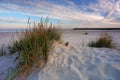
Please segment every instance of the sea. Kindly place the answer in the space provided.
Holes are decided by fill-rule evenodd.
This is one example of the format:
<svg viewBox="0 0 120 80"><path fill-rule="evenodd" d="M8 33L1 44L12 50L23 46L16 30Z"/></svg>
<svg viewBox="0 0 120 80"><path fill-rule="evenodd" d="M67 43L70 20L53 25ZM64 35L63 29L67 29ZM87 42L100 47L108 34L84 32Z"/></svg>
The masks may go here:
<svg viewBox="0 0 120 80"><path fill-rule="evenodd" d="M97 40L100 36L102 34L106 34L106 33L110 35L111 36L113 40L113 45L114 43L116 47L119 48L120 48L120 30L78 30L66 29L62 29L62 36L61 40L65 43L65 42L69 42L70 45L72 46L72 45L77 47L82 46L88 46L88 44L89 42ZM22 29L0 29L0 45L6 44L4 45L6 45L11 43L12 41L13 40L19 39L18 38L17 31L18 33L22 33L21 32L26 30Z"/></svg>

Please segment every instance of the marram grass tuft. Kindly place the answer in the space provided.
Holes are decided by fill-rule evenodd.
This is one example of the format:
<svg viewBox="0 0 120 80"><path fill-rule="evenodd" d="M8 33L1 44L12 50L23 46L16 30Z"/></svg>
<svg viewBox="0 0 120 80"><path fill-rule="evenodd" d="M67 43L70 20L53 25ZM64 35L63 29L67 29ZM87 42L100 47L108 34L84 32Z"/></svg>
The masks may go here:
<svg viewBox="0 0 120 80"><path fill-rule="evenodd" d="M45 63L47 62L48 58L48 54L51 49L51 47L53 43L54 40L59 41L61 38L61 33L62 33L60 29L59 30L59 26L55 26L51 24L48 23L48 19L46 19L44 24L42 20L41 21L37 26L36 24L35 26L35 23L33 28L29 27L25 32L21 32L23 33L17 36L19 36L19 39L13 42L13 43L10 47L9 45L9 50L11 54L15 54L13 53L18 52L18 57L17 55L16 61L18 61L17 68L16 66L16 71L15 75L13 72L14 75L11 75L14 77L8 78L10 77L6 78L9 80L15 77L16 76L21 75L21 79L24 79L26 75L27 75L34 69L32 68L37 68L41 66L41 61Z"/></svg>
<svg viewBox="0 0 120 80"><path fill-rule="evenodd" d="M88 46L92 47L96 47L100 48L103 47L107 48L111 48L115 47L113 43L112 37L107 33L103 33L105 34L101 34L101 36L95 41L93 41L89 42Z"/></svg>

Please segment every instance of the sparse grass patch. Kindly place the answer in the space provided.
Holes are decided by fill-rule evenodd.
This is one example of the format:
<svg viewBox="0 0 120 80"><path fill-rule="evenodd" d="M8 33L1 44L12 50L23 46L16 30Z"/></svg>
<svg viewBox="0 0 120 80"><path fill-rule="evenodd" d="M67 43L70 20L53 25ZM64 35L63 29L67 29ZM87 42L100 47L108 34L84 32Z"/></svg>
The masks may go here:
<svg viewBox="0 0 120 80"><path fill-rule="evenodd" d="M51 49L51 47L53 43L54 40L59 41L61 38L61 33L62 33L60 29L56 26L52 25L53 24L48 25L48 20L46 19L44 24L42 20L41 21L38 25L34 25L34 27L33 28L29 27L24 33L23 31L21 35L17 35L19 36L19 39L13 42L13 43L10 47L9 45L9 50L11 54L16 53L14 52L18 52L18 58L17 56L16 61L18 61L17 68L15 72L18 72L13 75L13 76L17 76L17 74L22 76L22 79L24 79L24 78L27 74L31 73L31 71L35 68L37 68L41 66L41 61L45 63L47 62L48 58L48 54ZM10 78L8 79L10 79L14 78L12 77Z"/></svg>
<svg viewBox="0 0 120 80"><path fill-rule="evenodd" d="M103 47L107 48L111 48L115 47L113 43L112 37L108 34L106 33L102 34L101 35L96 41L93 41L89 42L88 46L93 47L99 47L99 48Z"/></svg>

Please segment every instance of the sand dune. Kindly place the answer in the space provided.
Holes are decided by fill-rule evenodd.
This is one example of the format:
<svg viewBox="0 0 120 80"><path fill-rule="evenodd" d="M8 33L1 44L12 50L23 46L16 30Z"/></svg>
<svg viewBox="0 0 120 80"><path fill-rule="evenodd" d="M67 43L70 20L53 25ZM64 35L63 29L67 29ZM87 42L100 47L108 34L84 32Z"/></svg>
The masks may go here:
<svg viewBox="0 0 120 80"><path fill-rule="evenodd" d="M56 43L54 50L50 53L49 60L47 64L41 71L37 73L30 76L33 76L37 74L38 76L37 75L38 80L119 80L120 72L120 67L119 69L120 63L120 52L116 50L109 49L105 48L107 49L88 48L89 47L80 48L76 50L75 49L71 47L65 48L64 46L57 44ZM36 80L36 78L30 77L30 79Z"/></svg>
<svg viewBox="0 0 120 80"><path fill-rule="evenodd" d="M76 47L71 45L67 47L64 46L60 44L55 42L53 50L49 53L49 59L47 63L42 69L38 69L35 71L25 79L30 80L119 80L120 74L120 51L118 50L111 49L105 48L99 48L81 47ZM12 55L12 57L10 56L2 56L0 59L0 80L4 80L6 75L8 75L8 70L15 67L15 63L13 62L15 57L15 55Z"/></svg>
<svg viewBox="0 0 120 80"><path fill-rule="evenodd" d="M49 53L49 59L47 63L43 68L35 70L33 73L26 77L27 80L119 80L120 74L120 50L111 49L105 48L91 48L86 46L86 43L90 41L88 40L95 39L96 39L96 36L90 35L90 32L89 35L82 36L82 35L74 33L78 36L72 36L71 38L71 34L64 35L62 39L65 41L67 41L71 44L67 47L65 46L56 42L55 42L53 46L53 50ZM11 70L15 68L16 64L14 61L16 57L16 54L12 55L8 55L2 56L0 58L0 80L5 80L6 76L7 76L10 74ZM4 43L8 44L12 37L12 35L8 35L8 33L7 33L2 34L1 32L0 37L0 46L3 42ZM116 39L115 40L119 41L119 36L114 38ZM83 42L85 43L83 46ZM18 37L16 36L15 36L16 38Z"/></svg>

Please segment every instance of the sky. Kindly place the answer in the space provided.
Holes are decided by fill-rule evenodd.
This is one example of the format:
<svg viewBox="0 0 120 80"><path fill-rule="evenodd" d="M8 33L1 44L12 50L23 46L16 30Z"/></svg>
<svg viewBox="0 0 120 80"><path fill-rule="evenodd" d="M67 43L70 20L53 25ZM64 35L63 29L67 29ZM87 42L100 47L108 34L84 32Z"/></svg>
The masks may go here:
<svg viewBox="0 0 120 80"><path fill-rule="evenodd" d="M30 22L33 23L35 22L38 23L42 17L43 19L43 20L47 17L49 18L49 22L51 22L54 24L61 24L61 27L64 28L76 28L74 27L81 28L120 28L120 0L0 0L0 29L22 28L26 28L28 19L30 16Z"/></svg>

